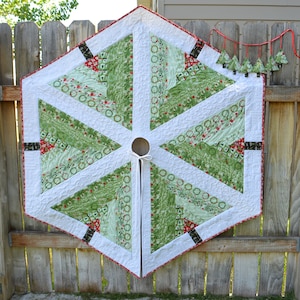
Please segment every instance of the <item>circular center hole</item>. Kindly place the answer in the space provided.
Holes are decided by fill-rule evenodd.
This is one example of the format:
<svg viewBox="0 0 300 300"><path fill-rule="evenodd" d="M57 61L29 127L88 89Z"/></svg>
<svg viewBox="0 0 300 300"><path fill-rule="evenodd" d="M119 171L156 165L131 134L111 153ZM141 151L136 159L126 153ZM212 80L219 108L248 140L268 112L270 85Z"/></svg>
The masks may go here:
<svg viewBox="0 0 300 300"><path fill-rule="evenodd" d="M132 143L132 151L140 156L147 155L150 149L150 145L148 141L145 139L140 137L135 139L134 140Z"/></svg>

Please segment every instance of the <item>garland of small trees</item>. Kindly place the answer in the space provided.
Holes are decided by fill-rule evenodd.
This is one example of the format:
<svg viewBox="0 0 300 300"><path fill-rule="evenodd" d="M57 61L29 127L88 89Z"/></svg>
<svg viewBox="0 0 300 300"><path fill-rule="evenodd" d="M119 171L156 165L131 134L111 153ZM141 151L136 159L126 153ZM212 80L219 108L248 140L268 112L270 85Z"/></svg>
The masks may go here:
<svg viewBox="0 0 300 300"><path fill-rule="evenodd" d="M272 39L261 43L254 44L250 44L236 41L231 39L224 34L220 31L214 28L213 31L224 38L224 45L227 40L233 42L237 46L243 46L247 48L250 47L261 47L265 45L269 45L270 53L268 60L266 64L264 64L259 56L254 64L251 64L247 56L241 64L235 54L231 58L226 51L227 50L222 50L220 55L217 61L217 64L221 64L224 68L230 69L235 75L238 72L245 74L246 77L248 77L249 73L256 73L258 78L262 74L267 74L275 72L281 70L282 66L288 63L287 58L282 48L282 39L285 34L291 33L292 37L292 47L294 55L298 58L300 57L297 53L295 45L295 34L292 29L288 29L284 31L279 35ZM280 50L274 56L273 53L272 43L280 39L281 43L280 44Z"/></svg>

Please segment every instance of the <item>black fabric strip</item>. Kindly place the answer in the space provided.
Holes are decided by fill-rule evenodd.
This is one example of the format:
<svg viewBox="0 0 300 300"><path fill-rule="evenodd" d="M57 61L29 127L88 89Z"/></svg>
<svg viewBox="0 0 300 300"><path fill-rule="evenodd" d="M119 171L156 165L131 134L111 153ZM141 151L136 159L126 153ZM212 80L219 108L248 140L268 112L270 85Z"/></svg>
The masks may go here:
<svg viewBox="0 0 300 300"><path fill-rule="evenodd" d="M90 242L95 232L95 230L89 227L86 232L82 240L88 243Z"/></svg>
<svg viewBox="0 0 300 300"><path fill-rule="evenodd" d="M33 143L24 143L24 150L27 151L33 151L40 150L40 143L36 142L31 142Z"/></svg>
<svg viewBox="0 0 300 300"><path fill-rule="evenodd" d="M91 59L89 58L93 58L93 54L92 53L88 47L85 42L84 42L80 44L79 47L79 48L86 60Z"/></svg>
<svg viewBox="0 0 300 300"><path fill-rule="evenodd" d="M197 58L203 47L204 47L204 43L202 42L197 42L194 47L191 51L190 56L191 56L195 58Z"/></svg>
<svg viewBox="0 0 300 300"><path fill-rule="evenodd" d="M261 150L262 148L262 142L245 142L245 150Z"/></svg>
<svg viewBox="0 0 300 300"><path fill-rule="evenodd" d="M195 229L193 229L188 232L190 236L195 243L196 244L200 244L198 243L202 242L202 240L200 236Z"/></svg>

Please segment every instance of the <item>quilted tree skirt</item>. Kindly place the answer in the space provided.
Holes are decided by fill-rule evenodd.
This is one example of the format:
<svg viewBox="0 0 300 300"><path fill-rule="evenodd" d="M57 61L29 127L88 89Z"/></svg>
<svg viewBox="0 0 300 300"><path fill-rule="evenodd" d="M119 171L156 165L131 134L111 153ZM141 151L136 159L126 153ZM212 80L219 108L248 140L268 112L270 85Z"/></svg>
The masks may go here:
<svg viewBox="0 0 300 300"><path fill-rule="evenodd" d="M183 253L203 243L238 223L261 214L262 178L263 119L263 78L253 75L235 74L216 63L220 53L193 35L160 16L142 7L134 10L49 65L22 80L23 138L25 209L26 214L51 225L80 239L139 277L143 277Z"/></svg>

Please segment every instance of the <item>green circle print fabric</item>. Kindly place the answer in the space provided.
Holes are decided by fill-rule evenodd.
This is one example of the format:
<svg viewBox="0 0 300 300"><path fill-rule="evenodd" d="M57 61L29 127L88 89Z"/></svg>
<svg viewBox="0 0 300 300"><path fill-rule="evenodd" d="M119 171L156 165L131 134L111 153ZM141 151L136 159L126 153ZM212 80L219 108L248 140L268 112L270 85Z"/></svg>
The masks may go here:
<svg viewBox="0 0 300 300"><path fill-rule="evenodd" d="M221 53L195 36L155 13L143 7L138 7L53 62L22 80L24 184L25 208L26 214L74 236L119 264L138 277L144 277L181 254L205 242L237 224L259 215L261 211L262 191L263 117L263 78L252 75L236 74L216 63Z"/></svg>

